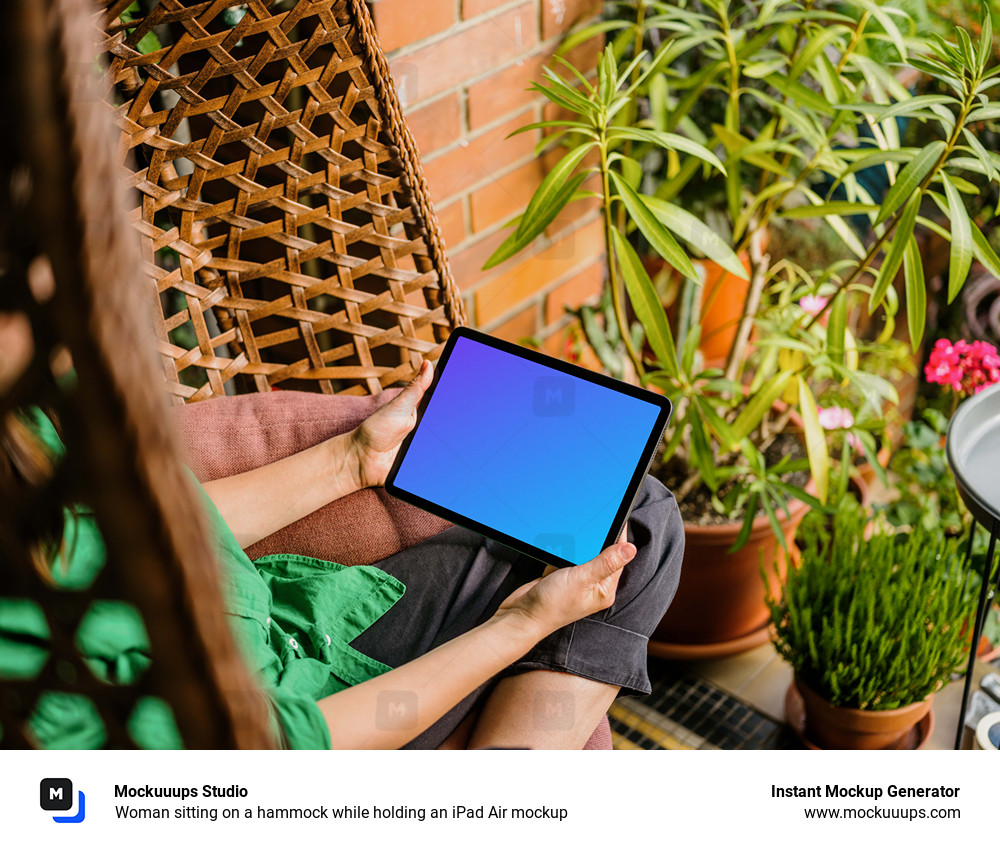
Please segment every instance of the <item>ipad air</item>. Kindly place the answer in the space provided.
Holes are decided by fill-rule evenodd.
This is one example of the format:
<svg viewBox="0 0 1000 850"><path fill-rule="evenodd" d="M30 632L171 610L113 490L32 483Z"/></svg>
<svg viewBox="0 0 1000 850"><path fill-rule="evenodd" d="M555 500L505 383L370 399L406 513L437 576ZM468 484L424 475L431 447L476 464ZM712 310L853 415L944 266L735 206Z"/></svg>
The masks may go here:
<svg viewBox="0 0 1000 850"><path fill-rule="evenodd" d="M417 423L400 448L385 487L394 496L557 567L588 562L618 538L672 412L669 401L656 394L464 327L452 332L419 409Z"/></svg>

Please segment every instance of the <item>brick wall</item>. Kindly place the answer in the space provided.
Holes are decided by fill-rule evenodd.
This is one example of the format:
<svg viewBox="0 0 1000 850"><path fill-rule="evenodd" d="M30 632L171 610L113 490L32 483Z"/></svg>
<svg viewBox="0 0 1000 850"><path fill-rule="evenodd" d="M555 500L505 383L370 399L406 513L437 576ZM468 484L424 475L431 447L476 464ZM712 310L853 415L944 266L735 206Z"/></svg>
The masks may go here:
<svg viewBox="0 0 1000 850"><path fill-rule="evenodd" d="M603 247L598 208L591 200L570 205L531 248L486 273L480 267L507 235L501 224L522 210L545 174L546 163L533 155L537 132L506 139L513 130L542 118L544 99L526 91L571 25L598 13L601 0L371 0L372 13L408 122L417 142L453 270L464 297L471 324L513 341L535 337L550 353L561 354L568 322L563 305L576 306L599 295L603 279ZM571 58L579 68L594 69L601 45L595 41L574 50Z"/></svg>

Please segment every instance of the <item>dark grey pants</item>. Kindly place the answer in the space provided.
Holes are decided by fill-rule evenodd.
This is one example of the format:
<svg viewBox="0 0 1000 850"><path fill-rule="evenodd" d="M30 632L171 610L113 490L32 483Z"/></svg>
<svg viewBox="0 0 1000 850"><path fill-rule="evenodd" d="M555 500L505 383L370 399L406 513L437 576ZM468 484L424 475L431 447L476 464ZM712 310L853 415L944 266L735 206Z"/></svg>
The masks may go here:
<svg viewBox="0 0 1000 850"><path fill-rule="evenodd" d="M684 545L683 525L674 497L661 483L647 476L628 522L628 538L639 550L622 574L612 607L565 627L547 637L500 675L506 676L537 669L565 672L621 687L622 694L650 692L646 661L646 643L672 600L678 584ZM540 576L544 565L505 546L456 526L377 564L382 569L401 580L407 589L401 600L351 644L360 651L392 667L398 667L487 620L514 589ZM491 681L467 697L408 746L412 748L438 747L455 729L489 689Z"/></svg>

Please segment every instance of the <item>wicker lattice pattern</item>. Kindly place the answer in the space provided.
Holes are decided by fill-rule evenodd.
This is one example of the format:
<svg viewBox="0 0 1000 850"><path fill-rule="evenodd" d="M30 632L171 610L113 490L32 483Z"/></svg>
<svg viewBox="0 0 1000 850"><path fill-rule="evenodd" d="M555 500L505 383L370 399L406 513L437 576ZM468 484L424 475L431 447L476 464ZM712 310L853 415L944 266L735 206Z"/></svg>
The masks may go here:
<svg viewBox="0 0 1000 850"><path fill-rule="evenodd" d="M122 157L132 168L141 203L135 214L147 269L157 284L160 305L156 335L170 392L176 400L196 401L227 392L280 387L356 394L376 391L413 375L423 357L436 357L450 328L465 321L462 302L452 282L424 180L364 3L359 0L213 0L163 0L140 3L141 12L129 11L131 0L116 0L107 6L105 22L117 119L123 132Z"/></svg>

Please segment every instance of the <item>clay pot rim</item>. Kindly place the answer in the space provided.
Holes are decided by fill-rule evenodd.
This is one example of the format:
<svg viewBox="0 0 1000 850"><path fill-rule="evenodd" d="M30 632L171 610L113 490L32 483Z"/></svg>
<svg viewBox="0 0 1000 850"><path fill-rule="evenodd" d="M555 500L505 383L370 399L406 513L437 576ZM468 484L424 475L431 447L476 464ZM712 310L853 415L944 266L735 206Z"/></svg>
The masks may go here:
<svg viewBox="0 0 1000 850"><path fill-rule="evenodd" d="M700 537L707 540L732 538L734 541L742 527L742 522L730 521L721 524L705 525L694 524L684 521L685 535L689 537ZM809 510L809 504L797 499L788 500L790 511L789 517L780 508L777 513L780 525L786 530L792 524L797 522ZM751 532L748 542L755 541L769 533L773 533L768 517L764 514L754 519L751 528Z"/></svg>
<svg viewBox="0 0 1000 850"><path fill-rule="evenodd" d="M826 697L822 696L804 682L796 670L794 677L794 682L801 695L806 699L806 692L818 700L827 703L830 709L848 716L859 719L872 718L876 716L890 719L914 712L921 706L926 706L926 710L929 710L936 692L933 692L921 701L908 704L895 709L882 710L878 709L863 709L848 707L834 706Z"/></svg>

